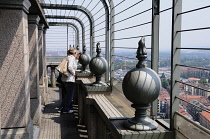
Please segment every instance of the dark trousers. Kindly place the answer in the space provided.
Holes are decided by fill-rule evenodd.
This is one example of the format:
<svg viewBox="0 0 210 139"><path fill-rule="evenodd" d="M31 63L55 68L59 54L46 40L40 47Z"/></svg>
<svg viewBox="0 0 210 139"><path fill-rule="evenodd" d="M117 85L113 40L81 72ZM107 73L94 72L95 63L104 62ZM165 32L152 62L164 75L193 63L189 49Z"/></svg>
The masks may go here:
<svg viewBox="0 0 210 139"><path fill-rule="evenodd" d="M75 83L73 82L63 82L62 95L62 105L63 109L68 111L69 110L72 108L72 101L74 93Z"/></svg>

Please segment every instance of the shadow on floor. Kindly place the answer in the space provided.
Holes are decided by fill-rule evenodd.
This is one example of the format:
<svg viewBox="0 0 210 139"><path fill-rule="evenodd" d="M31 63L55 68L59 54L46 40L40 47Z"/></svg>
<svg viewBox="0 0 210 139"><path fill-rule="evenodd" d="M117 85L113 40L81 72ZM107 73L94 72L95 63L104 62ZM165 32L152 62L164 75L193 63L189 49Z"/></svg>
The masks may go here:
<svg viewBox="0 0 210 139"><path fill-rule="evenodd" d="M45 119L50 120L51 124L52 131L47 130L47 131L44 132L49 132L60 131L60 133L58 133L58 137L54 137L57 139L86 139L88 138L87 133L87 131L84 125L78 125L78 106L76 105L73 106L74 112L75 113L66 114L58 113L58 112L61 102L59 99L59 91L55 89L51 89L50 93L48 97L48 102L47 106L46 104L43 113L45 115L51 115L46 117L50 117ZM54 129L52 128L57 128L59 127L61 129ZM55 125L60 125L60 127L58 126Z"/></svg>

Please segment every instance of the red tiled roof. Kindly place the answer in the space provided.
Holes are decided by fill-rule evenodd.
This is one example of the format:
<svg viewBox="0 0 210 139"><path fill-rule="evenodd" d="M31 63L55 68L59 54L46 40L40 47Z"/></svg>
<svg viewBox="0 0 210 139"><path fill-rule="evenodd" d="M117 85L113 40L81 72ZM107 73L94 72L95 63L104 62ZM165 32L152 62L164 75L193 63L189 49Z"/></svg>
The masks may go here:
<svg viewBox="0 0 210 139"><path fill-rule="evenodd" d="M190 95L184 95L181 97L186 98L194 98L199 99L197 98L202 98L204 96L200 96Z"/></svg>
<svg viewBox="0 0 210 139"><path fill-rule="evenodd" d="M199 113L204 117L209 121L210 121L210 113L206 112L207 111L203 111Z"/></svg>
<svg viewBox="0 0 210 139"><path fill-rule="evenodd" d="M192 117L190 117L188 112L186 112L186 111L180 104L180 109L178 111L179 113L190 119Z"/></svg>
<svg viewBox="0 0 210 139"><path fill-rule="evenodd" d="M189 102L189 101L194 100L196 100L200 102L204 102L207 101L207 98L206 98L202 96L186 95L181 95L180 97L185 100Z"/></svg>
<svg viewBox="0 0 210 139"><path fill-rule="evenodd" d="M190 77L192 78L188 78L191 80L194 80L197 81L201 79Z"/></svg>

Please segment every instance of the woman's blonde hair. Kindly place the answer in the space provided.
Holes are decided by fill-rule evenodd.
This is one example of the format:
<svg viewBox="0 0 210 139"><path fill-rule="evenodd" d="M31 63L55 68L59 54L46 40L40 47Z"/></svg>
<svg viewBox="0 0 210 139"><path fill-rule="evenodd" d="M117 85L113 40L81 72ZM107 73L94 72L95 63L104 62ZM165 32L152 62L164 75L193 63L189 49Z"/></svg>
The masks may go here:
<svg viewBox="0 0 210 139"><path fill-rule="evenodd" d="M74 48L69 48L71 49L67 50L67 54L70 55L74 54L75 52L76 54L76 49Z"/></svg>

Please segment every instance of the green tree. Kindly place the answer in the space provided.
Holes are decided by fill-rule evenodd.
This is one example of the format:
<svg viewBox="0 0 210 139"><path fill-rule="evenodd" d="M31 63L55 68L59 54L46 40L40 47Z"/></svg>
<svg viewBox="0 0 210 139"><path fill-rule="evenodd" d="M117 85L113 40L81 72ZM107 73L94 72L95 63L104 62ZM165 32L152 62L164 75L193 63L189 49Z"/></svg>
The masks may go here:
<svg viewBox="0 0 210 139"><path fill-rule="evenodd" d="M171 85L171 79L167 79L169 85Z"/></svg>
<svg viewBox="0 0 210 139"><path fill-rule="evenodd" d="M202 84L203 84L207 83L206 79L202 77L201 77L199 81L198 82Z"/></svg>
<svg viewBox="0 0 210 139"><path fill-rule="evenodd" d="M163 78L162 80L161 78L162 87L166 89L167 89L167 88L169 84L167 80L168 79Z"/></svg>

